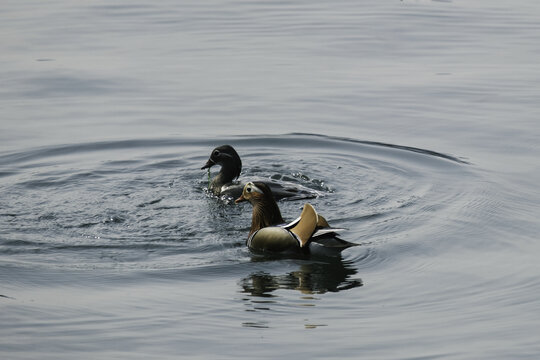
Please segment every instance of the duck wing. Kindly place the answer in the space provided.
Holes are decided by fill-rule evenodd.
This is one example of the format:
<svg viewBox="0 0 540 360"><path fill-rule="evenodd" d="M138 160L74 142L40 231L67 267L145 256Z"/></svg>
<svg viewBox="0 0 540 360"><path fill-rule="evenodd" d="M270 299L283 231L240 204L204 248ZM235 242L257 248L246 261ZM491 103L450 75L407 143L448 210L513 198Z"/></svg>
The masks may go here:
<svg viewBox="0 0 540 360"><path fill-rule="evenodd" d="M281 199L294 200L313 198L321 196L321 193L317 191L300 185L292 184L283 184L273 181L261 180L254 178L258 181L262 182L268 186L272 192L273 197L276 201ZM234 181L223 185L218 190L216 195L222 196L224 195L236 199L241 195L244 187L247 182L243 181L238 182Z"/></svg>
<svg viewBox="0 0 540 360"><path fill-rule="evenodd" d="M316 213L317 217L317 221L315 230L311 236L312 238L323 237L327 235L336 236L339 232L347 230L346 228L335 228L330 226L325 218L321 214ZM290 230L296 226L301 220L303 215L308 215L303 212L300 216L291 222L286 224L280 225L279 226L284 228ZM310 204L305 204L310 206Z"/></svg>
<svg viewBox="0 0 540 360"><path fill-rule="evenodd" d="M282 199L293 200L305 199L321 197L321 193L317 191L298 184L290 183L285 183L274 181L263 181L270 189L275 199L278 200Z"/></svg>
<svg viewBox="0 0 540 360"><path fill-rule="evenodd" d="M222 196L224 195L231 198L235 199L239 197L242 193L245 183L239 182L235 182L233 183L229 183L222 186L219 195Z"/></svg>
<svg viewBox="0 0 540 360"><path fill-rule="evenodd" d="M286 224L278 225L279 226L284 228L288 230L289 230L295 226L296 225L297 225L301 218L302 217L299 217L297 218L291 222Z"/></svg>
<svg viewBox="0 0 540 360"><path fill-rule="evenodd" d="M339 232L347 230L348 229L343 228L339 228L328 227L324 228L319 228L313 233L312 238L316 238L332 236L337 236Z"/></svg>
<svg viewBox="0 0 540 360"><path fill-rule="evenodd" d="M309 241L311 237L314 233L317 227L318 217L316 212L312 205L306 203L300 216L300 220L289 230L296 235L299 240L301 247L304 247Z"/></svg>

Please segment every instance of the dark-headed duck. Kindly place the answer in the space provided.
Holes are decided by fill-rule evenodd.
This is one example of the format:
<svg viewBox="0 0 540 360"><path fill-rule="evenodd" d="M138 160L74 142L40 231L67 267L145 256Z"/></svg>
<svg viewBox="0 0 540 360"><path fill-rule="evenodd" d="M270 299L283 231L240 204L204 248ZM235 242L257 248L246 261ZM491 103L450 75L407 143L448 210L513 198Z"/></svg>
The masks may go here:
<svg viewBox="0 0 540 360"><path fill-rule="evenodd" d="M336 232L343 229L332 228L323 216L319 215L311 205L306 203L299 218L288 224L283 225L284 222L281 213L269 187L265 184L260 182L249 182L244 187L242 194L235 202L249 201L253 207L251 228L246 245L254 252L261 253L281 254L286 253L336 255L346 248L357 245L338 238Z"/></svg>
<svg viewBox="0 0 540 360"><path fill-rule="evenodd" d="M222 145L214 149L205 165L200 170L208 169L215 165L221 165L220 172L212 179L209 185L209 189L215 196L226 196L235 199L241 195L246 182L235 182L242 170L242 162L239 155L233 147L229 145ZM264 181L272 190L273 195L276 200L284 198L302 199L318 197L320 193L312 189L296 184L273 181Z"/></svg>

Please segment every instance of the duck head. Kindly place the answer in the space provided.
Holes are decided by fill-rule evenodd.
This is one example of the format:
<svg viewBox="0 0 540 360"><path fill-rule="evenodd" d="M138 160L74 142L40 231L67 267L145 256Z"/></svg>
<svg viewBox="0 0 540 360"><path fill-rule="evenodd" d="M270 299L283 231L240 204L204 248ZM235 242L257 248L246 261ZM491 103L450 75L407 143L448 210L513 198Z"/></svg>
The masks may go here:
<svg viewBox="0 0 540 360"><path fill-rule="evenodd" d="M205 169L210 168L215 165L221 165L221 173L226 173L229 181L237 178L240 174L242 167L242 163L240 158L238 154L232 146L228 145L223 145L215 148L212 152L208 160L201 170Z"/></svg>
<svg viewBox="0 0 540 360"><path fill-rule="evenodd" d="M239 203L245 201L249 201L253 205L272 199L272 195L271 191L266 184L258 182L257 184L253 182L248 182L244 187L241 196L235 200L235 203Z"/></svg>
<svg viewBox="0 0 540 360"><path fill-rule="evenodd" d="M250 234L262 228L275 225L281 224L284 222L278 206L269 187L265 184L261 182L248 182L243 189L242 195L234 201L238 203L245 201L249 201L253 206L252 223Z"/></svg>

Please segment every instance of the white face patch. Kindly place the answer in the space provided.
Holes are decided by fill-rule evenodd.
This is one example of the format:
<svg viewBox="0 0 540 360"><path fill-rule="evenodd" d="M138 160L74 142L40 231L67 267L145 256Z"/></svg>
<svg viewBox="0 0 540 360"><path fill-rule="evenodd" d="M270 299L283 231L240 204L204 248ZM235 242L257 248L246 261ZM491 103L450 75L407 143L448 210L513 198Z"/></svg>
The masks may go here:
<svg viewBox="0 0 540 360"><path fill-rule="evenodd" d="M245 191L248 193L256 192L260 194L263 194L263 191L254 184L251 182L250 182L245 185L244 190Z"/></svg>

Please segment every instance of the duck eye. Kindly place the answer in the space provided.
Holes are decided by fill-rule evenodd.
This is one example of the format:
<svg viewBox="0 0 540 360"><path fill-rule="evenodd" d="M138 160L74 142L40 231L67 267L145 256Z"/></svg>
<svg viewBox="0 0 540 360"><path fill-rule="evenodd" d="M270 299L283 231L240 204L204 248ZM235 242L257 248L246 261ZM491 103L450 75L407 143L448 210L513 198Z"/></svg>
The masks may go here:
<svg viewBox="0 0 540 360"><path fill-rule="evenodd" d="M216 157L220 155L220 151L219 150L215 150L213 154L215 157Z"/></svg>
<svg viewBox="0 0 540 360"><path fill-rule="evenodd" d="M246 188L246 190L249 194L252 190L251 187L247 187L249 188Z"/></svg>

